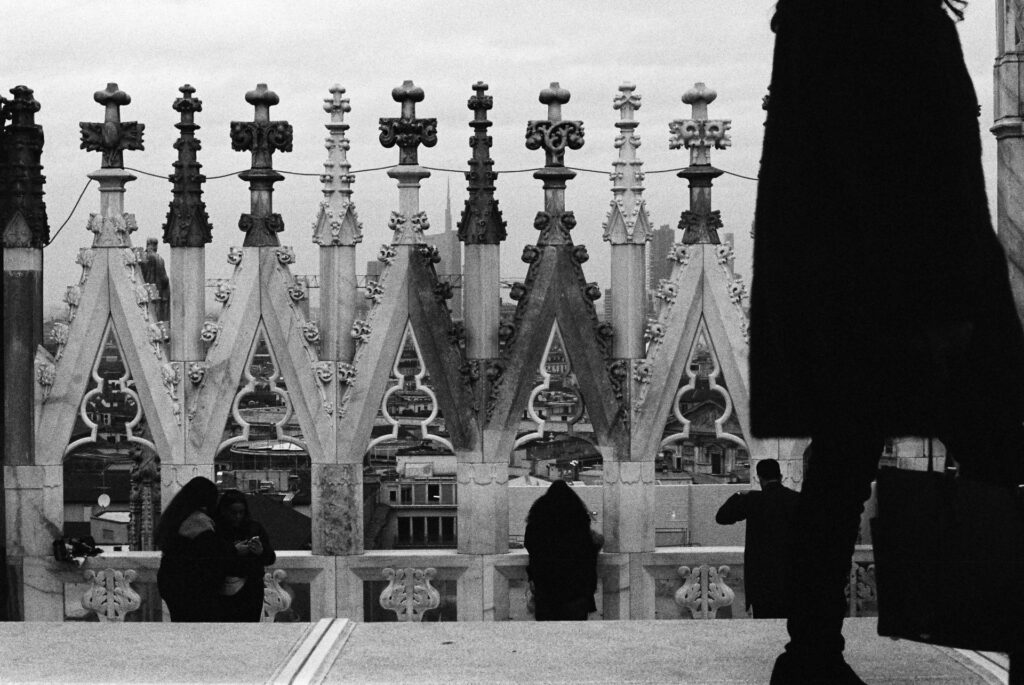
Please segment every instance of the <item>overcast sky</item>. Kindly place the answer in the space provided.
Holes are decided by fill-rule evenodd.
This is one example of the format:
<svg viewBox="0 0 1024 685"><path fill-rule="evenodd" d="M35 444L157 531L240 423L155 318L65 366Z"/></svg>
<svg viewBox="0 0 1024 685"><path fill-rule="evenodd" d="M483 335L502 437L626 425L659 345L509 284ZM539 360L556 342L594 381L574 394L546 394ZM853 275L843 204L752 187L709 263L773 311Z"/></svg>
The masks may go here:
<svg viewBox="0 0 1024 685"><path fill-rule="evenodd" d="M537 93L554 80L573 94L562 117L583 120L587 137L583 150L567 152L567 165L607 171L616 157L613 98L624 79L635 83L643 103L636 116L643 143L638 153L648 171L686 166L688 152L668 149L668 121L690 116L679 96L698 80L719 92L709 116L732 119L732 148L711 153L714 166L746 176L757 175L764 115L760 107L770 76L773 35L768 28L773 2L762 0L647 0L643 2L434 1L372 2L141 0L122 2L7 0L1 28L3 91L20 84L34 88L46 137L43 160L51 233L64 221L101 155L80 150L79 121L102 121L103 109L91 96L112 80L133 97L121 120L145 122L145 151L125 153L125 165L161 175L172 173L178 114L170 108L182 84L191 83L204 108L196 117L204 174L214 176L248 168L251 155L230 150L229 121L253 119L244 93L264 81L281 99L270 115L294 126L294 152L273 156L276 169L319 173L326 158L323 99L334 82L344 86L351 101L349 158L355 170L397 163L397 150L379 146L377 118L399 115L390 89L409 78L426 91L416 115L438 118L438 145L420 152L420 164L464 170L470 156L467 100L477 79L491 85L495 170L542 166L544 154L524 148L526 121L547 117ZM611 193L607 174L580 173L568 186L567 205L578 217L573 240L588 246L592 259L585 267L587 278L608 287L609 249L600 236ZM505 276L526 274L518 255L537 236L531 221L543 204L542 185L529 174L499 175L496 191L510 234L502 249ZM296 273L316 273L318 262L310 231L322 195L318 178L290 176L275 187L275 208L286 220L281 242L297 249ZM207 252L207 276L228 277L227 248L242 243L237 217L249 208L247 184L236 177L207 181L204 196L215 233ZM994 2L975 0L959 27L966 57L982 105L981 126L991 126ZM396 183L382 171L357 175L354 198L365 232L357 257L360 269L390 237L386 218L397 205ZM74 256L93 237L85 229L88 213L99 211L98 191L93 183L65 229L45 252L47 302L58 302L66 285L78 279ZM716 181L713 202L737 242L739 270L749 276L755 182L726 175ZM128 188L125 205L139 220L134 244L159 236L172 194L169 181L140 175ZM689 199L685 181L669 173L647 175L645 195L653 224L676 224ZM458 220L466 193L463 175L437 172L423 182L421 201L435 232L443 229L446 184L450 179L454 220ZM990 197L994 197L995 141L985 130L983 141Z"/></svg>

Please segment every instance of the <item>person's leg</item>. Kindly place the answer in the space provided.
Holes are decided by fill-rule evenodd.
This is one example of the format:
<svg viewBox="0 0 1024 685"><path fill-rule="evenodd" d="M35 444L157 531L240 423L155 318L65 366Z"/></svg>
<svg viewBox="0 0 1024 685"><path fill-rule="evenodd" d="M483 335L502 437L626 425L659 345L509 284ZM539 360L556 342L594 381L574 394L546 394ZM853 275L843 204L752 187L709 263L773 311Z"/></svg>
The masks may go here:
<svg viewBox="0 0 1024 685"><path fill-rule="evenodd" d="M800 495L793 553L793 567L799 575L798 592L792 599L787 626L791 639L777 665L772 682L802 682L786 676L786 672L813 676L815 669L833 669L843 664L842 653L845 645L841 630L847 606L844 594L864 502L869 496L883 444L883 438L869 435L849 436L820 435L814 437L812 456Z"/></svg>

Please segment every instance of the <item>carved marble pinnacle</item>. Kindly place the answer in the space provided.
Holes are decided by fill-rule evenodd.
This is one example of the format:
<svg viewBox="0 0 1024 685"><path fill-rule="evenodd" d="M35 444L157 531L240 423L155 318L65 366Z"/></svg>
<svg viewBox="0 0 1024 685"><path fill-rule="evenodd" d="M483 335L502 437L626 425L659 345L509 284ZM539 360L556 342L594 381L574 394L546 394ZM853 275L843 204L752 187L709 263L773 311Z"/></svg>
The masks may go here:
<svg viewBox="0 0 1024 685"><path fill-rule="evenodd" d="M548 106L548 120L532 120L528 122L526 137L526 148L533 150L543 148L546 154L546 167L563 167L566 148L576 150L581 148L584 143L583 123L579 121L562 120L561 106L570 101L570 91L560 87L559 82L552 82L549 87L542 90L539 96L539 101ZM574 174L565 178L574 178Z"/></svg>
<svg viewBox="0 0 1024 685"><path fill-rule="evenodd" d="M194 134L200 128L194 121L195 112L202 112L202 101L192 97L197 89L186 83L178 89L183 96L175 99L171 108L180 113L180 122L174 125L181 133L174 146L178 151L178 160L173 164L174 172L168 177L173 185L173 195L163 232L163 241L173 247L202 247L213 239L205 204L202 200L202 185L206 179L200 172L201 165L197 160L197 153L201 148L201 144Z"/></svg>
<svg viewBox="0 0 1024 685"><path fill-rule="evenodd" d="M324 172L321 176L324 198L314 226L313 242L322 245L354 245L362 241L362 226L356 215L354 205L351 201L352 190L351 185L356 178L350 172L351 167L347 158L350 142L344 134L350 126L344 122L344 114L351 111L350 100L344 96L345 88L335 83L329 90L331 97L325 98L323 108L330 116L330 122L325 125L329 133L325 141L328 157L324 164Z"/></svg>
<svg viewBox="0 0 1024 685"><path fill-rule="evenodd" d="M105 107L105 114L103 123L81 122L80 126L82 138L80 147L89 151L102 151L102 168L123 168L123 150L143 150L143 134L145 125L137 122L120 122L120 107L130 104L132 98L125 92L120 90L116 83L108 83L106 89L94 93L94 100Z"/></svg>
<svg viewBox="0 0 1024 685"><path fill-rule="evenodd" d="M469 99L467 107L474 112L474 119L469 124L475 132L470 139L473 156L468 163L471 171L465 173L469 194L459 223L458 238L468 244L488 244L497 245L507 237L506 223L502 218L498 203L494 197L496 174L493 170L493 161L489 155L493 140L486 132L492 124L486 117L486 112L493 107L493 98L485 94L488 88L486 83L480 81L473 85L474 95Z"/></svg>
<svg viewBox="0 0 1024 685"><path fill-rule="evenodd" d="M281 243L276 234L283 230L284 226L282 217L272 212L272 196L274 183L285 178L272 169L272 156L275 151L288 152L292 150L293 130L287 121L271 121L269 113L270 107L279 103L279 97L264 84L260 82L255 89L246 93L245 100L254 107L254 117L252 122L232 121L230 125L232 148L237 151L252 151L251 168L238 174L239 178L250 183L251 212L240 216L239 228L247 234L243 242L244 247L277 246Z"/></svg>
<svg viewBox="0 0 1024 685"><path fill-rule="evenodd" d="M401 116L397 118L380 118L379 125L381 133L379 140L384 148L399 147L399 165L418 165L417 149L420 144L431 148L437 143L436 118L415 118L415 103L423 101L425 95L423 89L414 85L413 81L407 80L392 90L392 98L401 104Z"/></svg>
<svg viewBox="0 0 1024 685"><path fill-rule="evenodd" d="M708 105L717 98L717 93L700 81L682 95L682 102L691 106L691 118L674 120L669 125L671 135L669 149L684 148L690 150L690 165L677 175L690 181L690 208L682 213L679 228L684 231L683 244L705 243L710 244L720 244L718 229L722 227L720 212L711 210L711 190L713 179L724 173L710 164L710 148L725 149L731 145L730 129L732 120L708 118Z"/></svg>
<svg viewBox="0 0 1024 685"><path fill-rule="evenodd" d="M619 132L614 144L618 151L618 157L613 163L613 170L611 174L613 196L610 209L605 222L603 238L614 245L643 244L652 239L652 231L646 208L645 201L642 197L644 175L641 161L636 157L636 152L641 143L640 137L634 132L640 123L634 119L634 113L641 107L641 96L635 92L636 86L628 81L618 87L619 93L613 99L613 109L620 111L620 120L614 123Z"/></svg>
<svg viewBox="0 0 1024 685"><path fill-rule="evenodd" d="M45 178L41 173L42 168L40 161L44 139L42 127L35 123L34 116L40 109L40 103L33 98L33 90L25 86L16 86L10 90L13 99L0 98L0 228L3 232L3 247L43 248L49 240L49 230L45 204L43 200Z"/></svg>

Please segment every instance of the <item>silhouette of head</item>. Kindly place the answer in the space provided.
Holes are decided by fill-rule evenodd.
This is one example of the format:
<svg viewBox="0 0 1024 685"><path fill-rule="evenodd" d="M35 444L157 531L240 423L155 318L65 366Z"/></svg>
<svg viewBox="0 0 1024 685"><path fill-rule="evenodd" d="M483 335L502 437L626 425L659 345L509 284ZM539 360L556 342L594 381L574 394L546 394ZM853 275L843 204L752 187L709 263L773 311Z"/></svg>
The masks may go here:
<svg viewBox="0 0 1024 685"><path fill-rule="evenodd" d="M155 539L158 547L163 550L167 543L178 530L184 520L196 511L211 514L215 511L218 495L216 485L208 479L200 476L194 478L187 482L177 494L173 497L161 516L155 532Z"/></svg>
<svg viewBox="0 0 1024 685"><path fill-rule="evenodd" d="M238 528L251 519L246 498L241 491L234 489L229 489L222 494L217 506L217 524L232 528Z"/></svg>
<svg viewBox="0 0 1024 685"><path fill-rule="evenodd" d="M759 479L763 481L776 481L781 480L781 469L778 461L774 459L763 459L758 462L756 468L756 473Z"/></svg>

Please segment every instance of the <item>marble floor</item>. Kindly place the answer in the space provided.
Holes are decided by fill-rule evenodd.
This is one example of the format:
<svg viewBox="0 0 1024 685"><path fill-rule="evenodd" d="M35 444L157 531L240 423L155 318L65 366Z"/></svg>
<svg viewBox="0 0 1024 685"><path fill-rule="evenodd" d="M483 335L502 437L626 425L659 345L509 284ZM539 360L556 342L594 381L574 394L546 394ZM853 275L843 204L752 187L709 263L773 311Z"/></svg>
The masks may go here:
<svg viewBox="0 0 1024 685"><path fill-rule="evenodd" d="M766 683L773 659L785 641L784 622L771 620L669 621L594 621L585 623L475 622L418 624L356 623L343 619L327 619L311 624L192 624L0 623L0 683L320 683ZM1005 661L976 654L877 637L872 617L846 620L847 659L868 684L950 685L1006 682Z"/></svg>

